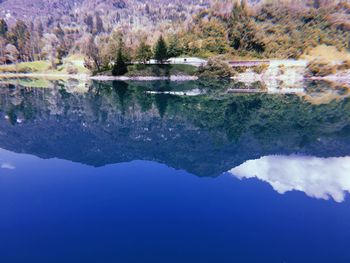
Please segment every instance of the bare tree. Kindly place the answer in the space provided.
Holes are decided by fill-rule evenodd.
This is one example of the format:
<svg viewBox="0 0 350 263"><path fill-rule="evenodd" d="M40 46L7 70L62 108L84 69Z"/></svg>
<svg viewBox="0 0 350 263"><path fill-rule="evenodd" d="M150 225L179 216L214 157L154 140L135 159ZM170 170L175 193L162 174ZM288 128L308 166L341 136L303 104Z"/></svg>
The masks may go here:
<svg viewBox="0 0 350 263"><path fill-rule="evenodd" d="M48 58L51 62L51 65L53 69L56 69L57 67L56 63L57 53L57 49L59 45L59 39L55 36L57 35L50 33L46 33L48 34L44 34L44 44L45 42L44 50L46 53Z"/></svg>

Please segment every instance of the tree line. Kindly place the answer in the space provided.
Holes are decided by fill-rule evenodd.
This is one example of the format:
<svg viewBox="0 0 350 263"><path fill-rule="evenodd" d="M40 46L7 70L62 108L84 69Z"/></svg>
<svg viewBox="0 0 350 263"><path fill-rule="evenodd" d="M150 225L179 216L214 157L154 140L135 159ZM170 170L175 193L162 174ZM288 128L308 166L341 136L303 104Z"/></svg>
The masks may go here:
<svg viewBox="0 0 350 263"><path fill-rule="evenodd" d="M223 0L195 14L190 22L179 23L174 30L155 29L149 32L139 31L133 33L126 27L122 27L115 21L115 29L111 31L107 28L106 23L99 14L94 15L86 14L83 20L84 26L75 29L65 25L59 21L52 21L48 19L45 24L38 20L28 23L19 20L13 25L9 26L4 19L0 19L0 64L18 63L22 61L49 60L53 69L62 63L64 57L70 54L85 54L85 66L95 72L100 72L114 69L115 74L127 71L127 65L136 61L146 64L152 57L161 64L171 57L186 56L208 57L220 55L227 57L272 58L298 58L309 50L321 44L334 46L341 50L347 50L350 46L350 4L346 1L311 0L301 1L263 1L261 5L251 6L244 0ZM114 68L118 66L123 69Z"/></svg>
<svg viewBox="0 0 350 263"><path fill-rule="evenodd" d="M85 61L85 66L95 73L111 70L114 76L125 75L128 71L128 64L139 63L148 64L152 58L159 64L164 64L168 58L172 57L172 49L168 45L162 35L158 39L153 47L147 43L145 39L142 39L134 52L128 47L126 46L121 33L118 40L118 45L116 49L116 54L114 58L110 56L106 58L101 52L101 50L93 37L90 37L88 45L86 46L85 53L86 56Z"/></svg>

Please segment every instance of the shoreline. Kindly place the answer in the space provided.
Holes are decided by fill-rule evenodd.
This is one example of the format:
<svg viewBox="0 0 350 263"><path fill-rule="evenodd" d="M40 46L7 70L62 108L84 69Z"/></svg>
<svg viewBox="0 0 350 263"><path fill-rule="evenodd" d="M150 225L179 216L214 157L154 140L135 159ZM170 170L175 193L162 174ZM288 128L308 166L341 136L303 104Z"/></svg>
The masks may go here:
<svg viewBox="0 0 350 263"><path fill-rule="evenodd" d="M199 79L197 76L183 75L159 76L109 76L105 75L93 76L86 74L66 74L44 73L0 73L0 79L27 78L37 78L60 79L74 79L86 81L90 80L103 81L155 81L159 80L176 81L195 81ZM231 81L232 80L249 83L254 82L261 82L279 80L284 80L279 76L274 76L266 78L265 79L264 74L245 75L245 73L230 77ZM322 81L345 82L350 82L350 75L338 75L334 74L336 75L332 75L321 77L308 77L306 76L298 77L297 80L313 80ZM284 79L294 79L293 77L289 78L288 77Z"/></svg>
<svg viewBox="0 0 350 263"><path fill-rule="evenodd" d="M125 76L106 76L108 75L93 76L86 74L65 74L43 73L0 73L0 78L6 79L15 78L60 78L71 79L86 80L109 81L126 81L130 80L139 81L151 81L160 80L181 81L185 81L198 80L198 76L182 75L160 76L137 76L133 77Z"/></svg>

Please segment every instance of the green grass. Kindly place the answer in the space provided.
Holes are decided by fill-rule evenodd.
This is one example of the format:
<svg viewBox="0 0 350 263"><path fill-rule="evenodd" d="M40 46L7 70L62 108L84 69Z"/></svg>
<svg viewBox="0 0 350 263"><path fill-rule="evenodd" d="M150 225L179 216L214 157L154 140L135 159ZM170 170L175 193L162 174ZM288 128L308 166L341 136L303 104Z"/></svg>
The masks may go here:
<svg viewBox="0 0 350 263"><path fill-rule="evenodd" d="M125 76L160 76L181 75L193 75L196 73L197 69L196 67L189 65L176 64L174 65L147 65L141 64L139 65L132 65L128 67L128 72Z"/></svg>
<svg viewBox="0 0 350 263"><path fill-rule="evenodd" d="M76 68L78 74L90 74L89 70L84 67L84 58L80 55L74 55L67 57L63 60L63 64L57 66L57 69L51 69L51 62L44 60L41 61L25 62L18 63L17 66L13 64L9 65L0 65L0 73L36 73L59 74L69 74L68 71L69 68Z"/></svg>
<svg viewBox="0 0 350 263"><path fill-rule="evenodd" d="M27 73L44 72L48 70L50 66L50 63L47 61L35 61L33 62L26 62L18 63L17 66L13 64L9 65L0 65L0 72L7 73Z"/></svg>
<svg viewBox="0 0 350 263"><path fill-rule="evenodd" d="M45 88L49 87L50 83L50 81L46 79L40 78L19 78L15 79L0 79L0 84L7 84L20 85L24 87L25 87L34 88L32 87L39 88Z"/></svg>

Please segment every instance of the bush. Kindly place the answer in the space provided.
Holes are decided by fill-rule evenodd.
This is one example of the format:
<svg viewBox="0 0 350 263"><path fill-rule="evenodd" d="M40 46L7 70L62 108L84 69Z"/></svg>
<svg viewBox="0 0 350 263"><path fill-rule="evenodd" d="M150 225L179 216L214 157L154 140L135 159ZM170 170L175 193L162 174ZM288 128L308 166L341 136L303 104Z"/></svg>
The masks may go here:
<svg viewBox="0 0 350 263"><path fill-rule="evenodd" d="M269 67L269 65L267 64L263 64L253 67L253 71L258 74L261 74L265 72Z"/></svg>
<svg viewBox="0 0 350 263"><path fill-rule="evenodd" d="M333 65L328 62L320 60L314 60L309 63L307 68L308 70L308 75L312 76L321 77L322 77L334 74L337 72L337 66L335 65Z"/></svg>
<svg viewBox="0 0 350 263"><path fill-rule="evenodd" d="M71 75L75 75L78 74L78 70L75 66L71 65L68 65L67 68L67 73Z"/></svg>
<svg viewBox="0 0 350 263"><path fill-rule="evenodd" d="M18 73L30 73L34 71L29 67L19 67L18 69Z"/></svg>
<svg viewBox="0 0 350 263"><path fill-rule="evenodd" d="M218 60L219 59L209 59L207 65L199 67L197 75L200 78L222 78L220 79L230 78L233 72L232 68L226 62Z"/></svg>
<svg viewBox="0 0 350 263"><path fill-rule="evenodd" d="M338 70L349 70L350 68L350 60L346 60L344 61L338 66Z"/></svg>

